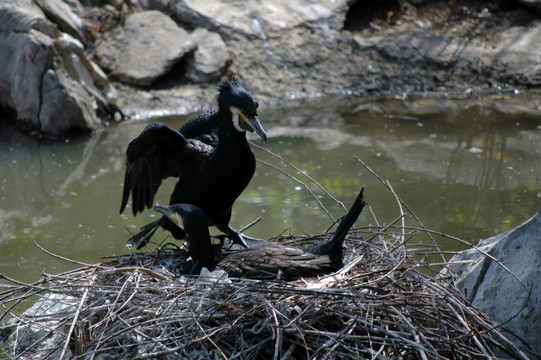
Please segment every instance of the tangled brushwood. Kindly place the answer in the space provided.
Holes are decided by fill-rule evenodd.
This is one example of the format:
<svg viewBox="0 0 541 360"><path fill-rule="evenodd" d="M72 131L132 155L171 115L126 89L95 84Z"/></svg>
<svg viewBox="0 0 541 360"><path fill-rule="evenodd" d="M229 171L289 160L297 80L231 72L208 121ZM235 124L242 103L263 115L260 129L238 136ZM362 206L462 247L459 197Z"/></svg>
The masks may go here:
<svg viewBox="0 0 541 360"><path fill-rule="evenodd" d="M360 163L389 189L398 204L399 216L383 227L373 213L375 227L351 229L344 243L344 266L337 272L316 278L303 278L292 281L268 281L232 278L219 271L205 273L200 276L179 276L176 271L186 260L186 252L168 243L152 251L105 259L101 264L90 265L58 275L45 274L38 282L27 284L0 275L0 336L8 356L18 359L147 359L424 359L527 358L502 335L499 328L464 299L452 286L452 282L433 274L446 266L446 253L441 252L434 238L438 236L465 243L459 239L427 229L396 194L390 185L357 158ZM280 236L270 241L291 242L301 246L329 241L333 234L326 233L315 236ZM310 176L279 156L260 148L311 181L332 200L346 208ZM310 187L286 172L265 161L261 161L300 183L334 221ZM405 225L405 208L420 227ZM28 304L34 304L21 314L21 308L28 308Z"/></svg>
<svg viewBox="0 0 541 360"><path fill-rule="evenodd" d="M119 358L202 359L372 359L376 358L409 359L456 359L489 358L500 356L522 357L517 350L484 315L470 305L451 287L434 277L424 274L404 245L404 235L411 238L417 230L398 236L390 228L353 229L346 241L346 264L340 271L323 277L284 282L227 278L223 273L217 272L195 277L176 276L172 270L184 259L182 251L168 246L146 253L138 253L57 275L46 275L34 284L13 283L0 293L3 317L9 314L13 317L2 329L0 335L5 341L7 355L20 359L55 358L97 359ZM314 237L279 238L275 241L326 241L332 234L324 234ZM16 304L37 298L37 302L21 316L12 311Z"/></svg>

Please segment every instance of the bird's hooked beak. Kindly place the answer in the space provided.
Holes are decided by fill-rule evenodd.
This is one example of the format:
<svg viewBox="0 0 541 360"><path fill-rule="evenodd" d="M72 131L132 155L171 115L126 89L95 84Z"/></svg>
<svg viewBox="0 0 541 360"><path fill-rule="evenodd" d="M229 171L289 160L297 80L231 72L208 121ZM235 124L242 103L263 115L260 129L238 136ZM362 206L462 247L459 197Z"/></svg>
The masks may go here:
<svg viewBox="0 0 541 360"><path fill-rule="evenodd" d="M175 212L171 206L165 206L158 204L156 204L154 208L155 211L164 215L165 216L179 227L184 230L184 223L181 216L176 212Z"/></svg>
<svg viewBox="0 0 541 360"><path fill-rule="evenodd" d="M266 142L267 138L266 134L261 125L258 119L257 115L250 116L245 114L247 113L236 107L232 106L229 108L233 115L233 122L238 131L242 131L255 132Z"/></svg>
<svg viewBox="0 0 541 360"><path fill-rule="evenodd" d="M266 134L259 121L257 116L246 116L244 113L240 112L239 115L239 120L240 118L239 124L241 127L247 131L252 132L256 131L255 132L262 138L265 143L267 139L267 138Z"/></svg>

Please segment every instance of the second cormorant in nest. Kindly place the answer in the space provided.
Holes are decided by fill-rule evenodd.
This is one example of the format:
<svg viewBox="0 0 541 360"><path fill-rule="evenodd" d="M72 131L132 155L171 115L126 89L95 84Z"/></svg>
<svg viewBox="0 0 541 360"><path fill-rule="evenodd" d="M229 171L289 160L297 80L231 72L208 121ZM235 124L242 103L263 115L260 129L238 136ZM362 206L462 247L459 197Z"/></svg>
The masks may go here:
<svg viewBox="0 0 541 360"><path fill-rule="evenodd" d="M233 203L249 183L255 171L255 157L246 139L245 132L255 132L266 142L266 135L257 117L257 109L258 105L239 83L238 79L234 78L230 81L223 80L219 85L218 110L202 114L189 121L178 131L158 122L150 124L129 145L126 152L127 160L123 195L120 212L124 212L131 193L132 201L132 209L134 216L146 207L150 208L154 202L154 197L163 179L170 177L180 178L170 198L170 204L180 203L193 204L202 210L206 216L208 226L213 225L239 243L244 244L241 235L229 226ZM158 227L169 230L176 239L183 239L185 232L175 225L165 216L142 227L140 232L128 240L128 248L135 246L139 249L146 245Z"/></svg>
<svg viewBox="0 0 541 360"><path fill-rule="evenodd" d="M176 204L168 206L155 205L155 210L167 217L186 233L189 245L189 253L192 260L185 265L181 272L185 274L199 274L203 267L210 269L224 269L231 277L243 277L259 279L273 279L280 278L288 280L294 278L306 276L314 276L336 271L342 267L342 243L349 230L355 222L365 206L364 187L358 195L353 205L341 221L331 240L321 245L309 247L300 247L264 241L260 241L259 245L242 250L232 252L222 257L220 253L216 251L216 247L212 245L204 213L198 208L190 204Z"/></svg>

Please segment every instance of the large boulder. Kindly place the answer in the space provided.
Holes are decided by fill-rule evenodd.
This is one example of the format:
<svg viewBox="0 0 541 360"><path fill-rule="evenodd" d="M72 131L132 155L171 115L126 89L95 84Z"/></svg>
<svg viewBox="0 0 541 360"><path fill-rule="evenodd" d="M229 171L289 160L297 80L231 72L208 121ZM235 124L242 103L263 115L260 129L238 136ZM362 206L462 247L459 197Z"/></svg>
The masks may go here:
<svg viewBox="0 0 541 360"><path fill-rule="evenodd" d="M88 94L81 83L71 78L64 68L52 68L46 71L42 79L42 88L41 95L43 103L40 109L39 117L41 122L41 131L45 133L67 133L71 130L80 128L79 119L87 119L87 125L92 128L98 128L100 125L100 120L97 116L94 110L97 106L93 100Z"/></svg>
<svg viewBox="0 0 541 360"><path fill-rule="evenodd" d="M440 34L416 32L407 32L392 36L378 36L367 38L357 34L353 37L364 50L375 49L389 60L413 65L401 69L402 76L418 77L421 71L415 67L425 63L425 68L429 70L433 76L445 82L449 75L449 69L453 69L452 74L485 82L486 77L503 81L541 84L541 73L539 67L539 53L541 46L538 40L541 36L541 21L533 21L525 26L512 26L494 35L494 39L491 44L486 39L478 38L469 39L455 36L451 34Z"/></svg>
<svg viewBox="0 0 541 360"><path fill-rule="evenodd" d="M186 78L195 83L212 82L218 81L232 61L231 56L227 46L218 33L211 32L203 28L198 28L192 34L193 39L197 44L197 49L192 57L187 58L185 74Z"/></svg>
<svg viewBox="0 0 541 360"><path fill-rule="evenodd" d="M90 60L86 57L83 44L72 36L61 31L55 23L51 22L39 6L30 0L21 0L14 3L8 1L0 2L0 88L0 107L10 110L14 115L18 126L46 137L58 137L70 132L91 130L102 126L96 112L107 107L109 102L107 95L114 92L102 71ZM62 14L64 7L59 8L56 0L43 0L39 3L51 14L59 14L58 19L63 18L66 29L71 28L73 33L80 37L80 21L73 12Z"/></svg>
<svg viewBox="0 0 541 360"><path fill-rule="evenodd" d="M172 0L171 9L176 16L193 26L199 26L218 31L224 36L228 37L238 34L245 36L266 37L271 34L303 25L323 26L335 31L342 28L347 8L345 0L324 0L320 1L308 0L299 0L295 1L281 0L273 1L255 0L248 2L233 2L225 0L212 1L202 0Z"/></svg>
<svg viewBox="0 0 541 360"><path fill-rule="evenodd" d="M111 38L105 37L98 42L95 52L99 59L99 63L119 80L139 86L149 86L169 71L185 56L195 50L196 45L189 34L166 15L158 11L152 10L133 14L127 18L124 25L116 30Z"/></svg>
<svg viewBox="0 0 541 360"><path fill-rule="evenodd" d="M502 323L507 330L506 334L520 348L531 355L541 357L541 211L518 227L493 237L480 241L476 248L464 251L451 259L450 271L443 272L447 276L451 274L458 288L472 304L486 314L497 324Z"/></svg>
<svg viewBox="0 0 541 360"><path fill-rule="evenodd" d="M70 6L61 0L36 0L38 5L47 17L49 19L58 26L60 30L71 35L81 42L84 42L83 27L83 21L75 13ZM77 0L74 0L75 6L80 6Z"/></svg>
<svg viewBox="0 0 541 360"><path fill-rule="evenodd" d="M6 353L14 357L15 354L23 355L20 359L59 359L63 353L66 359L72 358L73 354L70 347L64 349L57 344L63 343L65 336L69 329L68 324L60 320L68 314L76 313L78 300L77 298L61 294L47 293L39 299L28 309L20 317L28 320L19 322L14 319L10 319L6 325L0 328L0 338L5 341ZM35 321L36 317L44 321ZM53 327L57 331L50 331ZM36 347L36 342L41 345Z"/></svg>

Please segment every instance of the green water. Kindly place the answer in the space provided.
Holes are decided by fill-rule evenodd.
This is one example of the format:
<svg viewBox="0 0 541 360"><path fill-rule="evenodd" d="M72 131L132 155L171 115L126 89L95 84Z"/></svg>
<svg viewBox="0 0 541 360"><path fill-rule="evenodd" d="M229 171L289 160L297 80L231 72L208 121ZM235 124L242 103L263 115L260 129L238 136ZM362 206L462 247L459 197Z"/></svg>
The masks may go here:
<svg viewBox="0 0 541 360"><path fill-rule="evenodd" d="M527 111L502 112L496 108L446 100L391 101L334 99L308 102L294 102L263 110L259 116L270 137L266 144L253 138L256 144L279 155L309 175L348 207L362 186L366 186L367 199L379 223L388 223L399 215L394 197L354 156L359 158L384 179L388 179L396 192L428 228L476 243L480 239L494 235L518 225L534 214L541 206L541 118ZM129 209L121 216L119 212L125 162L124 152L130 140L137 136L147 123L130 122L117 125L86 138L68 141L47 142L4 130L0 136L0 255L0 273L24 281L35 281L43 272L57 273L77 266L41 252L33 242L61 256L89 263L99 262L102 256L128 253L123 244L137 229L157 216L150 210L134 218ZM335 218L342 215L344 210L306 177L264 150L254 148L257 158L287 172L290 177L260 161L252 182L237 201L233 212L232 227L239 228L261 216L262 220L246 232L250 235L265 238L284 232L298 233L323 233L333 222L304 187L308 186ZM160 189L157 201L166 204L174 182L171 178ZM357 225L368 225L377 222L366 210ZM459 243L442 240L443 249L462 249ZM178 128L187 118L166 119L169 125ZM164 240L168 234L159 231L153 239L158 242Z"/></svg>

